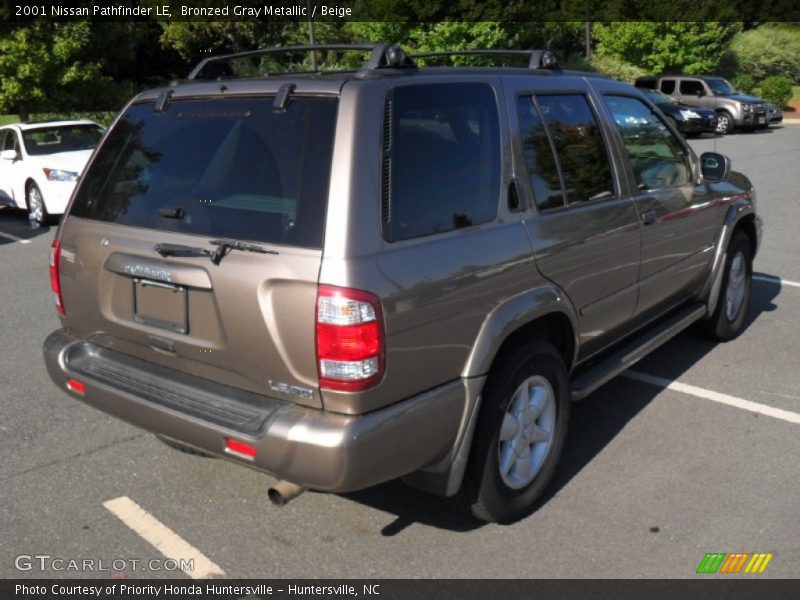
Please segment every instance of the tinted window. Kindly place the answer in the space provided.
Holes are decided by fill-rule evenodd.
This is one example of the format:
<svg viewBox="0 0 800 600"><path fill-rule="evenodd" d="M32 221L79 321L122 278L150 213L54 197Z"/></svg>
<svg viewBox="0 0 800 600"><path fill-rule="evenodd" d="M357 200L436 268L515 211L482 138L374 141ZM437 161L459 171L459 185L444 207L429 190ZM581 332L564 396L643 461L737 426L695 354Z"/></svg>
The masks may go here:
<svg viewBox="0 0 800 600"><path fill-rule="evenodd" d="M89 125L74 126L39 128L24 131L22 137L27 153L32 156L84 150L94 150L103 134L103 130L99 126Z"/></svg>
<svg viewBox="0 0 800 600"><path fill-rule="evenodd" d="M643 102L634 98L618 96L606 96L605 100L620 131L639 189L654 189L688 184L691 180L690 165L686 150L650 108Z"/></svg>
<svg viewBox="0 0 800 600"><path fill-rule="evenodd" d="M636 88L637 87L648 89L657 89L657 83L655 79L640 78L635 81Z"/></svg>
<svg viewBox="0 0 800 600"><path fill-rule="evenodd" d="M724 95L729 95L736 94L737 92L730 83L726 80L722 78L710 78L706 81L715 94Z"/></svg>
<svg viewBox="0 0 800 600"><path fill-rule="evenodd" d="M449 85L405 86L396 88L389 99L391 119L390 146L384 159L384 182L390 181L389 207L384 206L385 236L390 240L399 240L476 225L492 220L496 215L500 185L500 151L497 108L492 88L483 84L453 84Z"/></svg>
<svg viewBox="0 0 800 600"><path fill-rule="evenodd" d="M675 79L666 79L661 81L661 91L666 94L672 94L675 90Z"/></svg>
<svg viewBox="0 0 800 600"><path fill-rule="evenodd" d="M540 210L563 206L564 200L557 167L550 142L542 120L532 98L528 96L518 98L518 110L524 158L535 203Z"/></svg>
<svg viewBox="0 0 800 600"><path fill-rule="evenodd" d="M72 214L127 225L214 236L321 248L328 189L337 101L333 99L293 97L285 112L272 111L273 97L255 99L191 100L173 101L162 114L156 113L152 103L133 105L109 134L79 188ZM162 217L159 208L181 208L182 218Z"/></svg>
<svg viewBox="0 0 800 600"><path fill-rule="evenodd" d="M18 150L17 139L16 133L12 130L6 130L5 134L5 138L3 141L2 150Z"/></svg>
<svg viewBox="0 0 800 600"><path fill-rule="evenodd" d="M544 95L537 98L543 117L551 135L561 168L568 202L572 203L590 200L614 193L612 173L601 130L585 96L577 94L571 95Z"/></svg>
<svg viewBox="0 0 800 600"><path fill-rule="evenodd" d="M680 83L680 93L683 95L696 95L701 92L704 92L704 88L703 84L699 81L695 80L682 80Z"/></svg>

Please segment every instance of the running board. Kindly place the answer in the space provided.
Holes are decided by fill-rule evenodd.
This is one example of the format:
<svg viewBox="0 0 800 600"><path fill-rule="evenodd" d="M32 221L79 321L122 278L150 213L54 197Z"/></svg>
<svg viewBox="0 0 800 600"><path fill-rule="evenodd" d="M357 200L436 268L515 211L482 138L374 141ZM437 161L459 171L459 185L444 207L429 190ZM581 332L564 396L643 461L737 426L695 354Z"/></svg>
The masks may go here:
<svg viewBox="0 0 800 600"><path fill-rule="evenodd" d="M580 400L584 398L601 386L633 365L645 356L706 315L708 307L704 304L695 304L686 308L637 337L625 345L621 349L577 377L571 383L571 397L573 401Z"/></svg>

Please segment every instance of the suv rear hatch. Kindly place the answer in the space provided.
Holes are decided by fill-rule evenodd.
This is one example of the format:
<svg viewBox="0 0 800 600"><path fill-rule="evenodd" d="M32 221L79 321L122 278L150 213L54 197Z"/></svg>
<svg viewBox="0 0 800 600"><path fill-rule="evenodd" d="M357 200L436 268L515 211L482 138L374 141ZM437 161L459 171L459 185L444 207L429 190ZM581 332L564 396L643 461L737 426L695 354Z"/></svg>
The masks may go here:
<svg viewBox="0 0 800 600"><path fill-rule="evenodd" d="M315 350L315 307L338 103L337 96L293 96L287 106L273 108L274 96L177 98L162 108L152 101L132 103L110 131L84 175L61 232L60 275L65 327L70 334L125 354L234 387L311 406L321 406Z"/></svg>

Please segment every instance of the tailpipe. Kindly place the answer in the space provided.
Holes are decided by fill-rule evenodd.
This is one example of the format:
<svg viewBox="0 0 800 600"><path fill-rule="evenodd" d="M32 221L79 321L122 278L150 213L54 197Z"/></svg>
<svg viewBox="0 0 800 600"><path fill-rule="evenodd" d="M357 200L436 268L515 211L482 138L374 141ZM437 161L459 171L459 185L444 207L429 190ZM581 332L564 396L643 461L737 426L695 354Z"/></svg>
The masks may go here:
<svg viewBox="0 0 800 600"><path fill-rule="evenodd" d="M306 488L286 481L279 481L268 489L268 497L272 504L279 507L285 506L289 502L306 491Z"/></svg>

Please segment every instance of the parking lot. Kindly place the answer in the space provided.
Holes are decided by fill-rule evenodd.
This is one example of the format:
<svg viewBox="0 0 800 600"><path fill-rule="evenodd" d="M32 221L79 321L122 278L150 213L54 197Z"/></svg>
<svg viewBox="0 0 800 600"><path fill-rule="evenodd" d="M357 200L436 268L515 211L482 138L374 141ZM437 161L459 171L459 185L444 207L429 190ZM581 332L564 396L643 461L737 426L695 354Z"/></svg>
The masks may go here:
<svg viewBox="0 0 800 600"><path fill-rule="evenodd" d="M535 514L511 526L483 525L458 515L442 501L394 482L347 496L307 493L280 510L267 503L268 476L221 461L189 456L172 450L148 434L83 405L52 386L41 359L42 341L58 325L49 288L47 257L55 227L31 230L22 212L0 209L0 577L108 577L117 571L131 577L215 576L244 577L693 577L706 552L766 552L774 555L762 577L800 577L800 317L800 126L788 125L767 131L691 140L696 151L716 150L730 155L734 169L746 173L755 184L766 233L756 264L747 330L735 341L717 346L690 332L684 333L574 407L570 440L554 484ZM39 566L19 572L19 555L47 555L57 559L104 561L88 572ZM178 556L195 558L194 571L142 570L150 560Z"/></svg>

